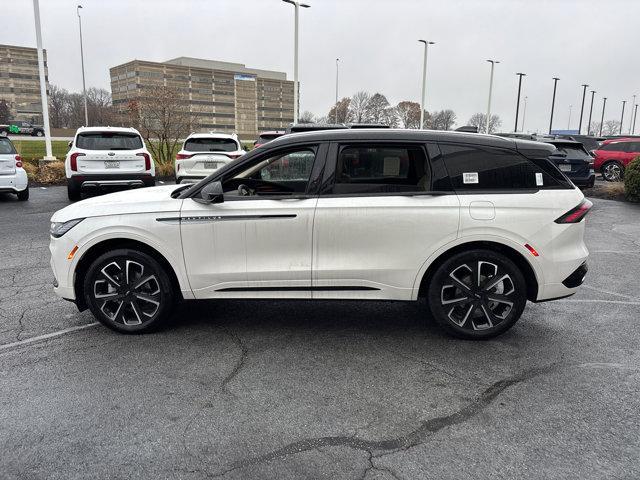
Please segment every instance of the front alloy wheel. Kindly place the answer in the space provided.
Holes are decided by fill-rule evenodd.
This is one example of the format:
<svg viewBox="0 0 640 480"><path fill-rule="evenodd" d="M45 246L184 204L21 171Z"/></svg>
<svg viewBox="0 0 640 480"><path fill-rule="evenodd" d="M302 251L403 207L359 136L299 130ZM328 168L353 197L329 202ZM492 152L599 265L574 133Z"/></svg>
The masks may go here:
<svg viewBox="0 0 640 480"><path fill-rule="evenodd" d="M624 170L621 164L618 162L612 161L614 162L609 162L605 164L602 170L603 177L606 181L613 182L618 182L622 180Z"/></svg>
<svg viewBox="0 0 640 480"><path fill-rule="evenodd" d="M522 274L511 260L496 252L476 250L455 255L438 268L429 287L429 299L431 311L438 322L447 332L459 337L475 339L492 337L506 331L519 319L526 302L526 287Z"/></svg>
<svg viewBox="0 0 640 480"><path fill-rule="evenodd" d="M95 260L90 267L85 278L84 287L85 298L94 316L107 327L125 333L140 333L154 328L169 315L173 302L172 287L164 268L152 257L142 252L122 249L107 253Z"/></svg>

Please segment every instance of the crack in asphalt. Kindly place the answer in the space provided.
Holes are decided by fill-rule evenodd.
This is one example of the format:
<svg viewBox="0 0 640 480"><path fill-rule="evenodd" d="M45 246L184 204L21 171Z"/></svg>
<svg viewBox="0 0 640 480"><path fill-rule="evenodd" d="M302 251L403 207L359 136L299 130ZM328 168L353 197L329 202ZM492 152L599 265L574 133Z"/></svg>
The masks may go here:
<svg viewBox="0 0 640 480"><path fill-rule="evenodd" d="M227 387L229 383L235 379L244 366L246 358L248 354L248 350L241 338L237 334L222 326L222 329L227 335L231 337L240 351L240 355L236 361L232 369L222 381L220 384L220 388L222 392L230 393Z"/></svg>
<svg viewBox="0 0 640 480"><path fill-rule="evenodd" d="M378 451L389 453L410 448L422 443L430 436L447 427L463 423L477 415L493 402L502 392L508 388L543 374L550 373L558 369L559 364L552 364L545 367L531 369L510 377L495 382L481 392L477 399L451 414L422 421L418 427L409 433L393 438L377 440L368 440L353 436L329 436L304 439L291 443L271 452L255 457L234 462L226 469L212 475L213 478L221 477L236 470L259 464L266 463L276 459L324 447L345 447L366 452L373 457L373 452Z"/></svg>

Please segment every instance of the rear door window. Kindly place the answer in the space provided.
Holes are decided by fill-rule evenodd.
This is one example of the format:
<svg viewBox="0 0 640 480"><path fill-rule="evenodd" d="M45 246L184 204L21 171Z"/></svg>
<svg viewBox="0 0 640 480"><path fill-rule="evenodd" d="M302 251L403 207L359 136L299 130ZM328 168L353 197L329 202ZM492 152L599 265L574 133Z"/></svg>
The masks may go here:
<svg viewBox="0 0 640 480"><path fill-rule="evenodd" d="M450 177L453 188L458 191L485 191L489 190L506 191L528 189L537 189L552 186L558 186L558 182L551 176L531 161L514 151L485 146L480 146L440 144L440 148L443 154L445 165Z"/></svg>
<svg viewBox="0 0 640 480"><path fill-rule="evenodd" d="M76 141L76 147L85 150L135 150L143 148L143 142L139 135L131 133L103 132L87 132L78 134Z"/></svg>
<svg viewBox="0 0 640 480"><path fill-rule="evenodd" d="M624 142L613 142L615 143L611 143L604 145L600 148L601 150L610 151L619 151L623 152L626 151L626 146Z"/></svg>
<svg viewBox="0 0 640 480"><path fill-rule="evenodd" d="M191 138L185 141L184 150L191 152L233 152L239 150L239 145L235 140L227 138Z"/></svg>

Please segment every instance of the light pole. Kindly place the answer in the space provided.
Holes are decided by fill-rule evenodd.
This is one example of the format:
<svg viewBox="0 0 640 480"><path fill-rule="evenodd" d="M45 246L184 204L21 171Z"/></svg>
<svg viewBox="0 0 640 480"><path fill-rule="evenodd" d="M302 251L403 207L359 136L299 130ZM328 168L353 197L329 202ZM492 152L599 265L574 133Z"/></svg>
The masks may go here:
<svg viewBox="0 0 640 480"><path fill-rule="evenodd" d="M638 108L638 104L636 104L634 109L634 113L632 130L631 134L634 135L635 133L635 127L636 119Z"/></svg>
<svg viewBox="0 0 640 480"><path fill-rule="evenodd" d="M606 105L607 97L603 97L603 102L601 119L599 132L599 136L602 136L603 126L605 110Z"/></svg>
<svg viewBox="0 0 640 480"><path fill-rule="evenodd" d="M584 103L586 94L586 90L589 85L585 84L581 85L583 88L583 93L581 106L579 124L579 132L577 133L581 134L582 123L583 117Z"/></svg>
<svg viewBox="0 0 640 480"><path fill-rule="evenodd" d="M515 123L514 132L517 132L518 128L518 121L519 113L520 99L521 91L522 77L527 75L524 73L516 73L517 76L519 76L518 87L517 99L516 108Z"/></svg>
<svg viewBox="0 0 640 480"><path fill-rule="evenodd" d="M591 98L589 114L587 129L587 135L590 135L590 131L592 115L593 110L594 96L596 92L597 91L592 90L591 93Z"/></svg>
<svg viewBox="0 0 640 480"><path fill-rule="evenodd" d="M630 116L630 121L629 132L631 135L633 120L633 116ZM631 108L635 108L634 107L636 100L636 95L633 95L633 103L631 104Z"/></svg>
<svg viewBox="0 0 640 480"><path fill-rule="evenodd" d="M570 130L570 125L572 110L572 106L570 103L569 108L569 112L568 119L567 130Z"/></svg>
<svg viewBox="0 0 640 480"><path fill-rule="evenodd" d="M426 87L427 55L428 57L428 46L436 43L434 41L421 40L417 40L424 44L423 64L422 81L421 103L420 122L420 129L424 129L424 119Z"/></svg>
<svg viewBox="0 0 640 480"><path fill-rule="evenodd" d="M336 78L335 93L335 97L334 118L334 122L337 123L338 107L338 92L339 70L339 58L336 58Z"/></svg>
<svg viewBox="0 0 640 480"><path fill-rule="evenodd" d="M525 130L525 129L526 109L527 105L528 96L525 96L524 99L523 115L522 120L522 130L520 131L524 132Z"/></svg>
<svg viewBox="0 0 640 480"><path fill-rule="evenodd" d="M624 113L626 102L626 100L623 100L622 103L622 110L620 123L620 127L619 134L622 135L622 126L624 117Z"/></svg>
<svg viewBox="0 0 640 480"><path fill-rule="evenodd" d="M494 68L496 64L500 63L499 61L490 59L486 61L491 63L490 77L489 90L488 101L486 121L486 126L485 133L489 135L490 125L491 102L492 94Z"/></svg>
<svg viewBox="0 0 640 480"><path fill-rule="evenodd" d="M294 6L295 13L294 20L294 117L293 122L295 125L298 121L299 110L298 77L298 40L299 18L299 7L308 8L310 7L310 5L302 3L296 0L283 0L283 2L291 4Z"/></svg>
<svg viewBox="0 0 640 480"><path fill-rule="evenodd" d="M81 57L82 78L83 88L84 107L85 119L85 126L89 126L88 117L87 98L86 91L85 78L84 61L83 50L82 27L80 11L83 8L82 5L77 5L77 13L79 24L80 43Z"/></svg>
<svg viewBox="0 0 640 480"><path fill-rule="evenodd" d="M549 134L551 134L552 128L553 117L554 113L555 101L556 96L557 82L561 79L557 77L553 77L554 83L552 102L551 109L550 119L549 130Z"/></svg>
<svg viewBox="0 0 640 480"><path fill-rule="evenodd" d="M43 123L45 134L45 149L46 153L45 160L55 160L52 153L49 119L48 101L45 74L44 57L42 43L41 25L40 21L39 0L33 0L33 5L35 25L39 74L40 89L42 109Z"/></svg>

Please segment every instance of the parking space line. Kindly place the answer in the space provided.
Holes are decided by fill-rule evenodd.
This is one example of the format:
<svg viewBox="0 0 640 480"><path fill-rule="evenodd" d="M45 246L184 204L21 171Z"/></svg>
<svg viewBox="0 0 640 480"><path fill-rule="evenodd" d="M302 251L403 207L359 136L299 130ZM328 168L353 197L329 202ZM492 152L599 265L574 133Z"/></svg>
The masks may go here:
<svg viewBox="0 0 640 480"><path fill-rule="evenodd" d="M564 300L559 300L561 301L573 303L595 303L610 304L633 305L640 305L640 301L633 301L611 300L589 299L568 299Z"/></svg>
<svg viewBox="0 0 640 480"><path fill-rule="evenodd" d="M72 327L58 331L34 337L29 338L24 340L14 342L2 345L0 345L0 351L7 350L12 348L30 344L58 337L68 333L71 333L89 328L98 325L98 322L93 322L93 323Z"/></svg>

